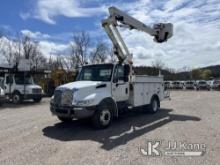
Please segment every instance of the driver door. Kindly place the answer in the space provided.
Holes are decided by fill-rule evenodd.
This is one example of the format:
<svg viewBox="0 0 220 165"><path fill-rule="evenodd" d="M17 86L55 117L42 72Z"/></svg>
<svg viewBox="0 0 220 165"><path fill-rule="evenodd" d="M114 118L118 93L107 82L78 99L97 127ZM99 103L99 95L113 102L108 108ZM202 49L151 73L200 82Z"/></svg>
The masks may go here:
<svg viewBox="0 0 220 165"><path fill-rule="evenodd" d="M125 67L122 65L116 65L114 72L113 79L112 90L112 94L114 98L116 101L117 102L123 102L128 100L129 98L129 87L128 76L125 72Z"/></svg>
<svg viewBox="0 0 220 165"><path fill-rule="evenodd" d="M13 80L12 76L8 75L6 76L5 77L5 84L4 82L5 86L4 84L5 93L8 93L6 94L11 93L11 88L13 81Z"/></svg>

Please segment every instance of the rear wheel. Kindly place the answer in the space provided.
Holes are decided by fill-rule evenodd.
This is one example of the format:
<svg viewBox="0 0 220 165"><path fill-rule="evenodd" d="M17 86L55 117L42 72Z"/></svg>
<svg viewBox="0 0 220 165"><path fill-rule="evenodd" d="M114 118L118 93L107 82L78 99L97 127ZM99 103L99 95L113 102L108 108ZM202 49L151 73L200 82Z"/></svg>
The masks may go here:
<svg viewBox="0 0 220 165"><path fill-rule="evenodd" d="M151 100L151 102L149 106L149 112L153 114L158 112L158 111L160 107L160 103L158 98L157 97L153 97Z"/></svg>
<svg viewBox="0 0 220 165"><path fill-rule="evenodd" d="M64 117L58 117L59 120L63 122L68 123L72 121L72 118Z"/></svg>
<svg viewBox="0 0 220 165"><path fill-rule="evenodd" d="M113 118L113 114L111 108L107 106L100 106L98 110L97 110L92 118L92 122L94 127L98 129L103 129L108 127L108 125L109 127L111 123Z"/></svg>
<svg viewBox="0 0 220 165"><path fill-rule="evenodd" d="M12 95L12 100L14 104L20 104L22 101L22 97L20 93L16 92Z"/></svg>

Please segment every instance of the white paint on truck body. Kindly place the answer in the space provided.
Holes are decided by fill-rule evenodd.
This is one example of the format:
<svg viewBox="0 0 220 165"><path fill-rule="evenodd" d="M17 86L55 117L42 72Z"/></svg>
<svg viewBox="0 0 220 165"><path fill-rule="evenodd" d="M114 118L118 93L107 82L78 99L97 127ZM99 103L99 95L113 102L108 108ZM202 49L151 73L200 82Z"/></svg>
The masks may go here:
<svg viewBox="0 0 220 165"><path fill-rule="evenodd" d="M164 99L164 90L163 77L161 76L154 76L138 75L134 75L132 78L132 82L134 90L133 91L131 95L130 101L134 107L139 106L150 104L152 96L155 95L157 95L160 101Z"/></svg>
<svg viewBox="0 0 220 165"><path fill-rule="evenodd" d="M126 102L130 104L130 106L135 107L150 104L152 98L155 94L161 102L164 98L164 85L163 76L153 76L133 75L128 82L121 81L114 82L114 72L116 72L117 64L112 68L113 71L111 80L103 82L101 81L77 81L62 85L57 87L55 91L62 91L63 93L67 90L72 91L72 106L86 106L84 107L93 106L99 106L100 102L107 98L111 98L115 103L122 102ZM102 88L97 88L101 85L106 86ZM130 86L133 86L133 90L130 89Z"/></svg>
<svg viewBox="0 0 220 165"><path fill-rule="evenodd" d="M63 91L68 90L72 90L73 94L72 106L73 105L81 104L78 102L83 102L90 101L90 104L83 105L86 106L93 106L97 105L104 99L108 97L112 97L111 94L111 82L92 81L77 81L62 85L56 88L56 90L60 90ZM95 88L99 85L103 85L101 84L106 84L106 88Z"/></svg>

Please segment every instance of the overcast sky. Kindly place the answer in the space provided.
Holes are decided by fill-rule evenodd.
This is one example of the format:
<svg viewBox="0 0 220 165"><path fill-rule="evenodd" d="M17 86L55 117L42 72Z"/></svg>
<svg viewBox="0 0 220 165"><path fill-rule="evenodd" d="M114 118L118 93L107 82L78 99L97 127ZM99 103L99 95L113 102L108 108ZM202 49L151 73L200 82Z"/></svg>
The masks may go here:
<svg viewBox="0 0 220 165"><path fill-rule="evenodd" d="M174 26L174 36L166 43L162 44L158 44L152 41L152 37L141 32L133 31L122 29L121 32L134 58L134 65L150 65L156 59L160 59L169 67L177 69L188 67L192 68L218 64L220 64L220 0L139 0L135 1L127 0L126 2L122 0L80 0L2 0L0 8L0 29L10 33L19 32L26 34L39 41L42 50L45 55L49 55L51 51L56 52L64 52L68 49L68 45L73 34L77 34L81 31L86 31L90 33L91 41L102 40L109 43L107 36L102 29L100 24L101 20L107 16L107 8L110 6L115 6L133 16L148 25L161 22L171 22Z"/></svg>

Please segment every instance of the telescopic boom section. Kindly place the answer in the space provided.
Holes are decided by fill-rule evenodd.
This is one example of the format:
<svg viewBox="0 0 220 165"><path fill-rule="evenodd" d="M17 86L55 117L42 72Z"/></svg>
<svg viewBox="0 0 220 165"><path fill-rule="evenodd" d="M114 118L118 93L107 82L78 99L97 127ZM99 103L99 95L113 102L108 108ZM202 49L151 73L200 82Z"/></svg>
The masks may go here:
<svg viewBox="0 0 220 165"><path fill-rule="evenodd" d="M141 22L123 12L115 7L110 7L109 10L110 16L102 21L102 25L112 42L114 47L114 52L117 57L118 57L120 63L121 62L128 63L132 63L132 55L130 54L128 49L119 32L117 28L117 26L127 28L131 30L134 29L144 32L154 37L154 41L158 43L161 43L166 41L173 36L173 25L170 23L165 24L163 23L156 24L151 27L147 26Z"/></svg>

